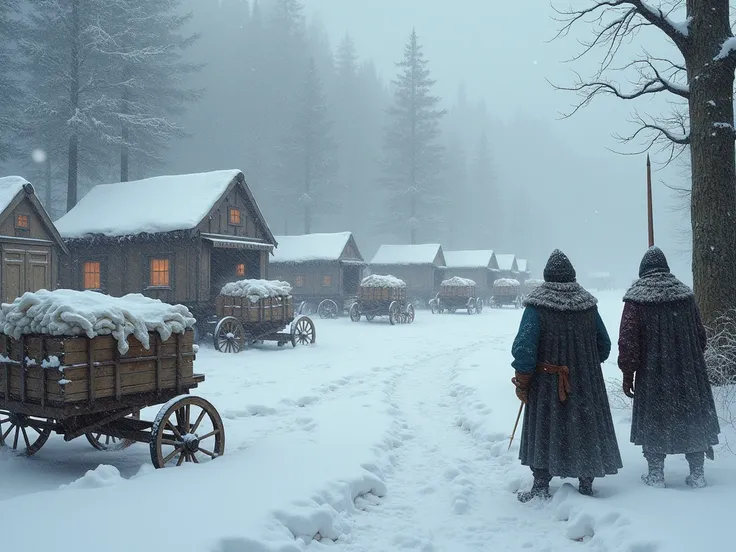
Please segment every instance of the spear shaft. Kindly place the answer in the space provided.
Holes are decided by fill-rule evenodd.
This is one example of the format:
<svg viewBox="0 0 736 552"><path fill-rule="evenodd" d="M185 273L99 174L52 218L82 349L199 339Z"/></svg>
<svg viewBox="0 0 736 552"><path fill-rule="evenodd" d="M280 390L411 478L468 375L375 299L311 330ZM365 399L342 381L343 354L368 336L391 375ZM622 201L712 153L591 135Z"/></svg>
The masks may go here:
<svg viewBox="0 0 736 552"><path fill-rule="evenodd" d="M525 403L521 402L520 406L514 427L511 436L509 446L507 450L507 451L510 450L521 416L523 410L524 404Z"/></svg>
<svg viewBox="0 0 736 552"><path fill-rule="evenodd" d="M646 165L647 169L647 206L648 228L648 239L649 247L653 247L654 243L653 211L652 200L651 168L651 165L649 155L647 153L647 161Z"/></svg>

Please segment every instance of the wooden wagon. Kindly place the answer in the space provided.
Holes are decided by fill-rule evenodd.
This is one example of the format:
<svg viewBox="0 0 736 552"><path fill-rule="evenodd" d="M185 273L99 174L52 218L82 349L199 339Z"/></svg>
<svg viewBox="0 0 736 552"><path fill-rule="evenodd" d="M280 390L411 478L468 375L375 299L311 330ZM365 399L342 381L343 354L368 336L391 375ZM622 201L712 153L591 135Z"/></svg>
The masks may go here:
<svg viewBox="0 0 736 552"><path fill-rule="evenodd" d="M222 420L214 406L203 398L189 395L189 391L205 380L204 376L193 372L195 351L193 330L189 329L163 340L158 332L149 332L149 348L132 336L128 337L129 350L124 354L120 353L117 340L109 335L90 338L86 336L22 335L20 339L0 334L0 444L33 455L46 443L52 432L63 435L65 442L83 436L98 450L122 449L136 442L148 443L153 465L157 468L216 458L224 454L225 436ZM163 404L153 422L139 420L141 408Z"/></svg>
<svg viewBox="0 0 736 552"><path fill-rule="evenodd" d="M517 279L503 278L495 281L493 285L491 299L491 306L494 308L500 308L504 306L513 306L517 309L521 307L521 284Z"/></svg>
<svg viewBox="0 0 736 552"><path fill-rule="evenodd" d="M387 316L391 325L408 323L412 323L415 318L415 310L412 304L407 302L407 291L406 284L401 280L392 276L372 275L363 279L359 287L357 300L350 308L349 314L352 321L357 323L363 315L369 322L378 316Z"/></svg>
<svg viewBox="0 0 736 552"><path fill-rule="evenodd" d="M213 333L214 345L218 351L237 353L258 342L275 341L280 347L290 342L293 346L314 344L316 340L316 331L313 321L307 316L295 316L293 298L290 293L291 289L289 283L273 280L244 280L224 286L215 302L216 312L216 325ZM284 331L288 325L288 331Z"/></svg>
<svg viewBox="0 0 736 552"><path fill-rule="evenodd" d="M469 279L458 277L454 277L441 282L440 291L430 302L430 309L433 314L440 314L445 312L454 313L458 310L466 310L468 314L481 313L483 308L483 302L481 298L476 297L476 285L475 281Z"/></svg>
<svg viewBox="0 0 736 552"><path fill-rule="evenodd" d="M540 279L531 279L531 278L524 281L522 285L522 290L524 298L527 296L533 291L544 283L544 280Z"/></svg>

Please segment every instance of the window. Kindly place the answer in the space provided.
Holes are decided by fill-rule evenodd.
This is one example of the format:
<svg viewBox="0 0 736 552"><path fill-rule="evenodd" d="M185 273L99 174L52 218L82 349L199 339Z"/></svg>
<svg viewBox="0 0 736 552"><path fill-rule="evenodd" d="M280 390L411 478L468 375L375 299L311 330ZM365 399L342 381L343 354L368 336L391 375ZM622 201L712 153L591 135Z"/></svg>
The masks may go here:
<svg viewBox="0 0 736 552"><path fill-rule="evenodd" d="M98 261L89 261L84 263L83 270L83 288L86 290L101 290L101 263Z"/></svg>
<svg viewBox="0 0 736 552"><path fill-rule="evenodd" d="M29 215L20 214L16 215L15 226L18 229L28 230L30 225L30 219Z"/></svg>
<svg viewBox="0 0 736 552"><path fill-rule="evenodd" d="M169 259L150 259L150 285L153 287L166 287L170 286L170 272Z"/></svg>
<svg viewBox="0 0 736 552"><path fill-rule="evenodd" d="M326 275L323 275L322 286L325 287L330 287L332 284L332 276L328 274L324 274Z"/></svg>
<svg viewBox="0 0 736 552"><path fill-rule="evenodd" d="M240 263L236 265L236 275L239 276L245 276L246 274L246 266L244 263Z"/></svg>
<svg viewBox="0 0 736 552"><path fill-rule="evenodd" d="M234 225L240 225L241 223L241 212L239 209L235 208L230 208L229 211L229 224Z"/></svg>
<svg viewBox="0 0 736 552"><path fill-rule="evenodd" d="M295 279L295 286L298 287L303 287L305 284L305 277L302 275L297 275Z"/></svg>

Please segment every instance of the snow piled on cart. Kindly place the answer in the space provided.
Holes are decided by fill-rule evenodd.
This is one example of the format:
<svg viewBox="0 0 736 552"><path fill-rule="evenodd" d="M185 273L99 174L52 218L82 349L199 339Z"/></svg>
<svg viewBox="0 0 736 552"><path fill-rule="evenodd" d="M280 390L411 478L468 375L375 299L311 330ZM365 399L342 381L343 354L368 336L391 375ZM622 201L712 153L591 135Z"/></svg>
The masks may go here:
<svg viewBox="0 0 736 552"><path fill-rule="evenodd" d="M20 339L23 334L42 334L58 336L76 336L85 335L90 338L102 335L111 335L117 340L119 353L126 354L129 348L127 337L133 335L148 349L150 345L148 331L157 331L165 342L174 333L183 333L194 326L196 320L184 305L172 305L138 294L129 294L122 297L115 297L92 291L78 291L62 289L52 291L42 290L35 292L27 292L10 303L3 303L0 307L0 328L4 334Z"/></svg>
<svg viewBox="0 0 736 552"><path fill-rule="evenodd" d="M520 287L520 282L515 279L504 278L493 281L494 287Z"/></svg>
<svg viewBox="0 0 736 552"><path fill-rule="evenodd" d="M449 279L442 281L441 284L442 286L455 287L475 287L477 283L473 280L456 276Z"/></svg>
<svg viewBox="0 0 736 552"><path fill-rule="evenodd" d="M360 285L364 287L396 288L405 288L406 284L403 280L391 275L377 275L373 274L366 277L362 280Z"/></svg>
<svg viewBox="0 0 736 552"><path fill-rule="evenodd" d="M226 284L221 290L221 295L232 297L247 297L251 302L255 303L262 299L272 297L290 297L292 289L290 284L284 281L276 280L250 279L246 279Z"/></svg>

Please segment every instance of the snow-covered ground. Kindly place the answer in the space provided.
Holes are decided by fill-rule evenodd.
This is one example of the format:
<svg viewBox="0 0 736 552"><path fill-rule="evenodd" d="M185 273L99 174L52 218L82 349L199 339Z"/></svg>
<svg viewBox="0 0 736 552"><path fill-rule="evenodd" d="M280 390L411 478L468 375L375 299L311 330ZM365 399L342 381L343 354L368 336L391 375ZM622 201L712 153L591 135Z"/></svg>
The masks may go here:
<svg viewBox="0 0 736 552"><path fill-rule="evenodd" d="M24 552L51 549L61 552L162 552L281 552L330 549L348 552L433 551L574 551L681 552L734 545L728 529L736 483L736 457L721 446L715 461L706 463L709 488L691 491L683 482L688 469L684 458L669 458L666 467L669 489L648 489L639 479L646 466L639 450L628 443L629 408L618 390L619 375L614 356L605 364L625 467L617 476L596 480L597 498L580 497L570 482L553 480L554 498L548 503L518 504L513 492L531 483L531 473L518 464L518 442L507 452L509 436L519 407L511 385L510 348L522 311L486 309L481 315L434 315L419 310L414 324L390 327L385 320L355 323L346 320L317 320L317 345L305 349L277 348L270 343L238 355L226 355L202 346L195 367L208 377L196 392L216 404L226 424L226 455L210 463L159 470L151 468L147 445L137 444L122 452L98 452L81 439L67 443L55 436L36 456L27 459L0 449L0 514L2 551ZM601 312L615 343L621 307L620 294L601 294ZM150 420L156 408L142 413Z"/></svg>

